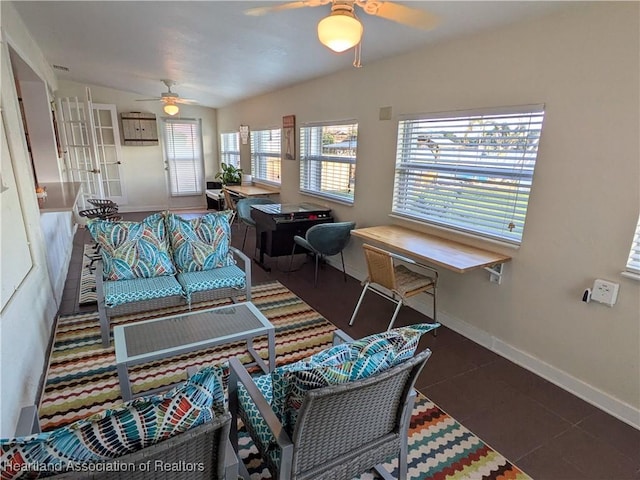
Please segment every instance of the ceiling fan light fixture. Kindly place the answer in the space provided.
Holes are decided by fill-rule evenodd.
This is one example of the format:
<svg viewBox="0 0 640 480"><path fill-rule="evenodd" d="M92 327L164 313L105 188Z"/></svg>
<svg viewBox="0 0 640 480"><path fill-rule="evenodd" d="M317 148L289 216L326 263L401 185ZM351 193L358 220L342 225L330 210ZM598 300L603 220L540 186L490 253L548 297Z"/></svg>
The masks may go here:
<svg viewBox="0 0 640 480"><path fill-rule="evenodd" d="M360 42L363 32L363 28L362 24L355 16L352 12L345 10L336 10L319 22L317 28L319 41L333 51L339 53L343 52L355 46Z"/></svg>
<svg viewBox="0 0 640 480"><path fill-rule="evenodd" d="M179 108L177 104L173 103L166 103L163 108L163 111L167 114L171 116L173 116L179 113Z"/></svg>

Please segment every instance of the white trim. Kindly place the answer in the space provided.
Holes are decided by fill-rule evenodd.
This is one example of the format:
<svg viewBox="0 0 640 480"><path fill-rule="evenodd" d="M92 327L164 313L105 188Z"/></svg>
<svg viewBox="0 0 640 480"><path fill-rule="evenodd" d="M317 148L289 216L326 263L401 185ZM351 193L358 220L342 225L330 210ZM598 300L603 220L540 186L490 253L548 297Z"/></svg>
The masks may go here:
<svg viewBox="0 0 640 480"><path fill-rule="evenodd" d="M621 274L622 276L633 280L640 281L640 274L628 271L625 271L621 272Z"/></svg>
<svg viewBox="0 0 640 480"><path fill-rule="evenodd" d="M483 330L443 311L437 311L438 322L495 353L543 378L635 428L640 430L640 410L581 380L553 366L538 358L511 345ZM430 315L431 306L417 299L414 303L417 310L426 315Z"/></svg>

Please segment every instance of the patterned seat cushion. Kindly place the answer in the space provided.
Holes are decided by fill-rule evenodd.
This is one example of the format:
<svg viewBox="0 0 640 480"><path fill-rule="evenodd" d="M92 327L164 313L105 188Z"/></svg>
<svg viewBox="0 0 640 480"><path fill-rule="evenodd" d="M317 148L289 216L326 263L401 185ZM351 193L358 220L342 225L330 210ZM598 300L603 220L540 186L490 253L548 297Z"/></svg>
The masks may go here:
<svg viewBox="0 0 640 480"><path fill-rule="evenodd" d="M0 440L0 477L4 480L23 478L39 478L66 471L72 464L110 460L152 445L211 420L226 410L221 367L209 367L199 371L184 383L163 395L156 395L133 400L117 408L108 410L53 431L31 436Z"/></svg>
<svg viewBox="0 0 640 480"><path fill-rule="evenodd" d="M235 264L233 257L229 250L231 242L231 232L229 220L232 214L231 210L222 212L209 213L200 217L188 220L172 213L166 213L166 220L173 256L174 263L179 272L188 272L207 271L217 268L230 266Z"/></svg>
<svg viewBox="0 0 640 480"><path fill-rule="evenodd" d="M174 276L163 276L152 278L142 278L130 280L110 281L105 281L104 284L105 307L113 307L132 302L183 295L183 288Z"/></svg>
<svg viewBox="0 0 640 480"><path fill-rule="evenodd" d="M188 302L190 303L192 294L196 292L204 291L222 288L234 288L241 289L245 287L246 281L246 276L244 271L235 265L225 267L217 268L213 270L178 273L177 279L184 291Z"/></svg>
<svg viewBox="0 0 640 480"><path fill-rule="evenodd" d="M100 245L103 263L103 275L105 280L128 280L138 278L148 278L175 274L175 270L169 250L169 245L163 215L158 213L150 216L140 222L93 220L88 220L87 227L96 242Z"/></svg>

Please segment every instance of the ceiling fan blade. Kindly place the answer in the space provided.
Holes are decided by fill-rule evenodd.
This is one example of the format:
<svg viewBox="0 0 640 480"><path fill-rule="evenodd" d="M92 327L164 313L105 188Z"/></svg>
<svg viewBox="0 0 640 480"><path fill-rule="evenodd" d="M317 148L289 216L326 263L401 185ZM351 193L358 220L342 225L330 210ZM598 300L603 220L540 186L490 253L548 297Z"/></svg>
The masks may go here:
<svg viewBox="0 0 640 480"><path fill-rule="evenodd" d="M273 6L258 7L249 9L244 12L246 15L255 16L261 16L271 12L275 12L280 11L305 7L308 6L306 1L297 1Z"/></svg>
<svg viewBox="0 0 640 480"><path fill-rule="evenodd" d="M315 7L328 4L332 0L302 0L271 6L259 7L246 10L244 13L248 15L255 16L260 16L264 15L268 13L287 10L300 8L305 7Z"/></svg>
<svg viewBox="0 0 640 480"><path fill-rule="evenodd" d="M138 101L158 101L163 100L159 97L157 97L155 98L137 99L135 100Z"/></svg>
<svg viewBox="0 0 640 480"><path fill-rule="evenodd" d="M188 99L179 97L175 99L174 102L180 104L187 104L196 105L197 103L197 101L190 99Z"/></svg>
<svg viewBox="0 0 640 480"><path fill-rule="evenodd" d="M425 29L430 29L435 27L439 22L439 18L435 15L423 10L407 7L403 5L388 1L384 2L374 2L364 6L365 12L370 14L416 28ZM375 8L366 8L368 6Z"/></svg>

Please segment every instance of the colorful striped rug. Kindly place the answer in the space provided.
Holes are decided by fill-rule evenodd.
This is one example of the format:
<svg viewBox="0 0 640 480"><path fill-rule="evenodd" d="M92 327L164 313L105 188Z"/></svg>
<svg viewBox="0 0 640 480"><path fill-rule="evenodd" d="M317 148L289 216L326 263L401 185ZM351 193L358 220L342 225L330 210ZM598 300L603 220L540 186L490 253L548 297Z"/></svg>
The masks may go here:
<svg viewBox="0 0 640 480"><path fill-rule="evenodd" d="M85 244L83 252L83 263L81 272L78 304L81 306L95 304L97 303L96 289L96 284L94 272L90 267L91 263L91 259L95 254L93 245Z"/></svg>
<svg viewBox="0 0 640 480"><path fill-rule="evenodd" d="M101 348L97 312L59 317L58 324L40 410L43 427L46 431L121 403L113 348ZM410 479L524 479L530 478L425 397L420 394L413 413L410 431L408 463ZM335 327L277 281L253 287L253 302L275 326L277 363L284 364L303 358L326 347L330 344ZM238 356L242 361L249 358L243 344L232 344L225 347L215 348L131 368L130 373L134 394L184 379L187 367L220 362L231 356ZM240 442L240 453L254 480L271 478L249 437L243 433ZM116 318L112 324L126 323L182 311L184 307L174 308ZM198 309L225 304L223 300L195 305ZM266 341L255 341L256 349L266 356ZM385 466L392 472L397 468L392 461ZM377 478L372 474L364 474L361 479Z"/></svg>

